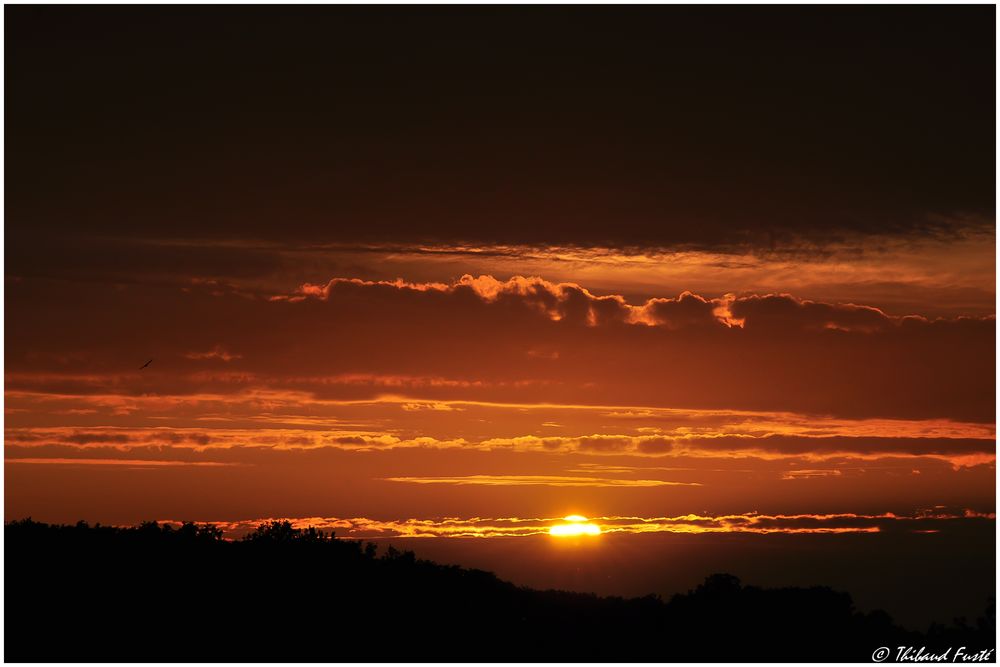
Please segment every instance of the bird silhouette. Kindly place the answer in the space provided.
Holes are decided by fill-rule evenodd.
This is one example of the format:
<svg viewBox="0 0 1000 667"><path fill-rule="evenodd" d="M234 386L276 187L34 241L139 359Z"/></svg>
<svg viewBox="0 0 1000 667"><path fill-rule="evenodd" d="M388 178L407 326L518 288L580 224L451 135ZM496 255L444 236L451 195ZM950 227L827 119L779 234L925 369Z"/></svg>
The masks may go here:
<svg viewBox="0 0 1000 667"><path fill-rule="evenodd" d="M142 370L149 366L152 363L153 359L149 359L143 366L141 366L139 370Z"/></svg>

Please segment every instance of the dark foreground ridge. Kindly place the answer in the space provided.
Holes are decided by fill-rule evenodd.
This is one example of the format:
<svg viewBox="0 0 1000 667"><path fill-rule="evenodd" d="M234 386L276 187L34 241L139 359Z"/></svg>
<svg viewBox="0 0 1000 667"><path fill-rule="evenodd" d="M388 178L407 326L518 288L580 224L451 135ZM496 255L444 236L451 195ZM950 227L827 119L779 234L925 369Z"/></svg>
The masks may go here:
<svg viewBox="0 0 1000 667"><path fill-rule="evenodd" d="M237 541L225 541L217 528L186 524L179 528L149 523L133 528L46 525L29 519L5 525L5 660L57 660L481 660L841 660L870 662L876 648L899 646L926 647L927 653L964 646L977 651L995 646L995 605L973 624L934 625L925 633L908 632L894 625L885 612L857 613L848 594L824 587L771 589L743 586L733 575L714 574L696 589L664 601L657 596L629 599L517 587L483 571L436 564L391 548L379 556L376 547L274 522Z"/></svg>

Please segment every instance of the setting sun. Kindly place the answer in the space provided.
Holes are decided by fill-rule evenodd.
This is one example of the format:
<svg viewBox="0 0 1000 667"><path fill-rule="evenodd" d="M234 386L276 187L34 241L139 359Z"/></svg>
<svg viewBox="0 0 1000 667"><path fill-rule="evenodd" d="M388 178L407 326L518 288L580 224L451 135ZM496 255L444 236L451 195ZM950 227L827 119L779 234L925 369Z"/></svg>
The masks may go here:
<svg viewBox="0 0 1000 667"><path fill-rule="evenodd" d="M596 524L590 523L586 517L579 515L570 515L563 518L568 523L553 525L549 531L550 536L563 537L589 535L597 535L601 534L601 528Z"/></svg>

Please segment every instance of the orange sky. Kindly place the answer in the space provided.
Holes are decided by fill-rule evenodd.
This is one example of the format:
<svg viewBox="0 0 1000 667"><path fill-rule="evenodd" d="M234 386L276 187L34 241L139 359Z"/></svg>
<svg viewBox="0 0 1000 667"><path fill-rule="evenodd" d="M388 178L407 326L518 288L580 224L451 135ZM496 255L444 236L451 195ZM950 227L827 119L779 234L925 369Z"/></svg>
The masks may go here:
<svg viewBox="0 0 1000 667"><path fill-rule="evenodd" d="M736 279L725 292L657 294L636 300L573 283L521 276L519 258L504 257L512 278L435 275L436 280L364 280L346 276L287 285L223 285L196 280L179 285L75 283L9 279L6 384L7 518L29 515L60 522L86 518L125 523L156 518L238 522L268 517L365 517L374 521L432 520L437 517L637 516L853 513L913 516L937 507L992 512L995 444L992 360L995 320L973 308L961 316L933 314L935 307L892 314L877 301L824 302L781 292L755 294ZM591 260L597 253L579 252L575 262L598 262L603 281L624 285L646 279L653 262ZM901 269L883 277L898 286L922 280ZM433 255L418 273L443 270ZM541 252L524 262L538 269ZM956 264L950 270L971 280Z"/></svg>

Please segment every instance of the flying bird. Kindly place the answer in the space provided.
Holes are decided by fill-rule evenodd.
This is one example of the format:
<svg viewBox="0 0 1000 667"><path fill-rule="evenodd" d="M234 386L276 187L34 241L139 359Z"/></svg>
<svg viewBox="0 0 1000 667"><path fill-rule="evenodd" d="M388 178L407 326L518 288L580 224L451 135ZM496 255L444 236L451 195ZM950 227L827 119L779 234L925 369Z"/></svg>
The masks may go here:
<svg viewBox="0 0 1000 667"><path fill-rule="evenodd" d="M149 366L152 363L153 359L149 359L143 366L141 366L139 370L142 370Z"/></svg>

